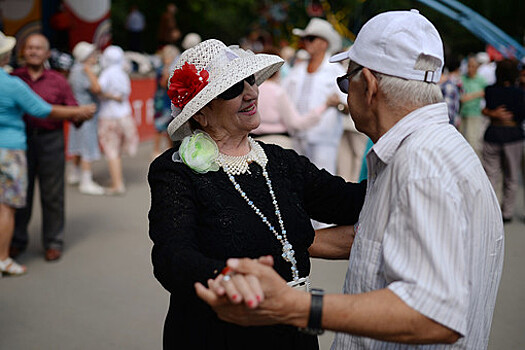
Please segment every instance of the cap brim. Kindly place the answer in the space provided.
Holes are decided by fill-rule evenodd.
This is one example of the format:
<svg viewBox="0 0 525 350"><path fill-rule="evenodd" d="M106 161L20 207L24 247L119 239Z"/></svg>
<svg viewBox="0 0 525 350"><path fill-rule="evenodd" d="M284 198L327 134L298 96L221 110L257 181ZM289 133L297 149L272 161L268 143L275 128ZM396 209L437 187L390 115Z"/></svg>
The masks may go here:
<svg viewBox="0 0 525 350"><path fill-rule="evenodd" d="M344 51L346 52L339 53L330 57L329 61L330 63L334 63L343 61L347 59L349 59L349 51Z"/></svg>

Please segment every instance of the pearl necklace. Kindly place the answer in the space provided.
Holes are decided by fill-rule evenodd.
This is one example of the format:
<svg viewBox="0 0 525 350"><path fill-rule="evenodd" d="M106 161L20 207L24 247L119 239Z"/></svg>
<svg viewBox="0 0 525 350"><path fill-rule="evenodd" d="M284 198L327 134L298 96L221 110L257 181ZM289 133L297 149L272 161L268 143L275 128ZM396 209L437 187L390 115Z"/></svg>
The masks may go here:
<svg viewBox="0 0 525 350"><path fill-rule="evenodd" d="M231 156L220 154L217 159L217 163L221 166L234 186L241 196L267 226L282 246L282 258L292 264L291 268L293 280L296 281L299 279L299 272L296 266L297 262L295 258L293 248L287 237L280 211L266 167L268 159L262 147L251 138L248 138L251 148L250 152L243 156ZM249 198L237 182L234 175L249 173L248 167L250 162L255 162L262 167L262 174L266 181L275 211L275 214L278 220L281 232L279 233L255 204Z"/></svg>

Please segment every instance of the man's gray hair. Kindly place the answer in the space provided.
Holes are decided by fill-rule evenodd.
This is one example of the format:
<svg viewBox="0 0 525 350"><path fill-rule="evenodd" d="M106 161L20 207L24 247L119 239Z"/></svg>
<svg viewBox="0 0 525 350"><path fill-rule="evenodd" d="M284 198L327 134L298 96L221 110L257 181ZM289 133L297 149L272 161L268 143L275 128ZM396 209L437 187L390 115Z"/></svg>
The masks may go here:
<svg viewBox="0 0 525 350"><path fill-rule="evenodd" d="M413 80L408 80L401 78L388 75L382 73L374 72L374 74L377 78L379 87L386 98L387 104L394 109L403 109L407 107L418 108L443 101L443 96L440 87L436 84ZM440 68L440 61L430 56L421 55L418 59L415 65L415 69L426 71L435 71Z"/></svg>

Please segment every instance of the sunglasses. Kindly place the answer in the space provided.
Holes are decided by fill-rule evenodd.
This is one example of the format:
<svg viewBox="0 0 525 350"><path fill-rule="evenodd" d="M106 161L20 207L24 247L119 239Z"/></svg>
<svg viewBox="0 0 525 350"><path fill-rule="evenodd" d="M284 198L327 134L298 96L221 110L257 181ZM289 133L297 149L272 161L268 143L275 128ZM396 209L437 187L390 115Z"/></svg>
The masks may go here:
<svg viewBox="0 0 525 350"><path fill-rule="evenodd" d="M244 88L244 82L247 82L252 87L255 83L255 77L256 76L252 75L235 84L217 96L217 98L219 98L225 100L229 100L233 99L237 97L243 92Z"/></svg>
<svg viewBox="0 0 525 350"><path fill-rule="evenodd" d="M317 38L319 37L317 36L312 35L308 35L302 38L305 41L312 42Z"/></svg>
<svg viewBox="0 0 525 350"><path fill-rule="evenodd" d="M337 84L339 88L343 93L348 94L349 84L349 83L353 76L357 73L363 68L362 66L358 66L348 73L342 76L336 78Z"/></svg>

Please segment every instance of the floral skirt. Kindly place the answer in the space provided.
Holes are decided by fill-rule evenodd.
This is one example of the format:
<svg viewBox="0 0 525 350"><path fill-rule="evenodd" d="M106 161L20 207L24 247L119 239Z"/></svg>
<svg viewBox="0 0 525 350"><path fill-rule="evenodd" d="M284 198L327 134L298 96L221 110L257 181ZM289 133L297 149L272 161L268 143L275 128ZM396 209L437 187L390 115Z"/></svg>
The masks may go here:
<svg viewBox="0 0 525 350"><path fill-rule="evenodd" d="M119 158L124 152L132 156L136 154L139 142L139 138L137 128L135 123L131 116L126 116L126 117L115 119L98 119L98 129L99 141L106 158L111 159Z"/></svg>
<svg viewBox="0 0 525 350"><path fill-rule="evenodd" d="M25 150L17 150L0 148L0 202L14 208L20 208L25 207L26 203L27 185L27 164Z"/></svg>

